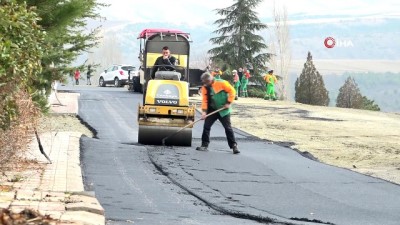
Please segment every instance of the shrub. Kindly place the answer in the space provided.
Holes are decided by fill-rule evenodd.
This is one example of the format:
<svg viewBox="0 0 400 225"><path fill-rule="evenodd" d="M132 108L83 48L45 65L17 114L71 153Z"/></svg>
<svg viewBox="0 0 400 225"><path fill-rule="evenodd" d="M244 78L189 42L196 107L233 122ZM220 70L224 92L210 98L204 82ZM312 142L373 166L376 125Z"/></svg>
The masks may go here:
<svg viewBox="0 0 400 225"><path fill-rule="evenodd" d="M32 100L34 96L40 96L39 91L34 88L34 83L38 80L42 68L41 63L41 59L44 51L43 42L44 33L40 29L36 22L40 19L35 13L27 9L26 4L17 5L13 0L0 3L0 45L0 131L0 158L1 166L5 166L6 162L11 160L17 154L24 149L32 134L32 128L40 113L38 109L38 105L34 104Z"/></svg>
<svg viewBox="0 0 400 225"><path fill-rule="evenodd" d="M266 97L265 96L265 87L261 86L248 86L248 93L249 97L262 98Z"/></svg>

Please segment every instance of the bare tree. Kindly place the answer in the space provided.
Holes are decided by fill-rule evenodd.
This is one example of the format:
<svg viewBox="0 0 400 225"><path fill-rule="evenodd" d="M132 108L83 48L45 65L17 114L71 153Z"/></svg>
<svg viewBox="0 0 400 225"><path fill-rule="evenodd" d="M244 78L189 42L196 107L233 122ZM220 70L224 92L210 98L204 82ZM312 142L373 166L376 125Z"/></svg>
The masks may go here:
<svg viewBox="0 0 400 225"><path fill-rule="evenodd" d="M105 69L107 69L110 65L114 64L118 64L122 62L123 57L121 47L117 44L119 43L117 35L111 34L113 35L108 35L104 36L97 48L92 49L88 54L88 58L87 63L93 65L97 65L93 74L94 76L92 81L95 81L99 79L98 75Z"/></svg>
<svg viewBox="0 0 400 225"><path fill-rule="evenodd" d="M277 85L278 92L279 98L287 101L290 95L289 82L289 67L291 63L290 33L289 30L288 17L286 5L281 8L277 8L275 1L273 3L273 14L274 22L273 26L269 26L271 44L270 42L271 57L269 61L271 66L276 74L280 80Z"/></svg>
<svg viewBox="0 0 400 225"><path fill-rule="evenodd" d="M202 52L202 53L197 54L191 57L190 63L190 67L193 68L201 69L203 70L207 68L210 64L210 59L211 55L206 52Z"/></svg>

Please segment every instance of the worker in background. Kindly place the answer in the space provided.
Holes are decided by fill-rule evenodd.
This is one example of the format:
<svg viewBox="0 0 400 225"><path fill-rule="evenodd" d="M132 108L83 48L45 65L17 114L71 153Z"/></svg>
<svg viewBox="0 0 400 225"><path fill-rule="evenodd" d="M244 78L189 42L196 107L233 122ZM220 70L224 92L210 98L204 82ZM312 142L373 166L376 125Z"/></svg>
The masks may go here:
<svg viewBox="0 0 400 225"><path fill-rule="evenodd" d="M239 81L241 81L243 76L243 68L240 67L238 70ZM241 97L241 90L240 92L241 88L241 83L239 86L239 90L238 97Z"/></svg>
<svg viewBox="0 0 400 225"><path fill-rule="evenodd" d="M211 74L207 73L202 73L201 80L203 84L201 91L202 99L202 119L205 120L203 128L202 138L202 142L201 146L196 148L196 150L201 151L207 151L210 141L210 133L212 125L213 125L217 119L221 122L224 128L228 143L229 147L233 150L233 154L237 154L241 152L238 149L233 130L231 126L230 114L232 109L231 108L231 104L234 100L236 94L235 90L229 82L224 80L219 79L215 79ZM214 114L207 117L207 113L208 114L222 108L226 108L219 112Z"/></svg>
<svg viewBox="0 0 400 225"><path fill-rule="evenodd" d="M69 73L69 77L70 75L72 85L74 85L74 70L70 70Z"/></svg>
<svg viewBox="0 0 400 225"><path fill-rule="evenodd" d="M249 79L251 76L246 67L245 69L244 67L243 71L243 75L241 81L241 93L243 97L248 97L247 87L249 80Z"/></svg>
<svg viewBox="0 0 400 225"><path fill-rule="evenodd" d="M80 73L81 72L77 69L76 69L74 74L75 82L76 85L79 85Z"/></svg>
<svg viewBox="0 0 400 225"><path fill-rule="evenodd" d="M152 70L151 78L154 79L155 77L155 73L158 71L173 71L175 70L175 66L177 61L175 57L171 55L170 51L168 46L164 46L162 49L162 56L158 57L156 60Z"/></svg>
<svg viewBox="0 0 400 225"><path fill-rule="evenodd" d="M269 100L270 99L275 101L276 99L277 101L275 94L275 84L277 83L277 79L275 75L273 74L273 70L269 70L267 75L264 78L266 82L266 94L264 98L265 100Z"/></svg>
<svg viewBox="0 0 400 225"><path fill-rule="evenodd" d="M87 85L91 85L91 80L90 77L91 79L91 74L92 70L91 69L91 65L88 65L87 70Z"/></svg>
<svg viewBox="0 0 400 225"><path fill-rule="evenodd" d="M213 78L220 79L221 79L222 71L217 67L211 74L213 76L215 77Z"/></svg>
<svg viewBox="0 0 400 225"><path fill-rule="evenodd" d="M240 82L239 76L237 72L237 70L233 70L232 72L233 78L234 87L236 92L235 99L236 101L238 98L239 88L241 83Z"/></svg>

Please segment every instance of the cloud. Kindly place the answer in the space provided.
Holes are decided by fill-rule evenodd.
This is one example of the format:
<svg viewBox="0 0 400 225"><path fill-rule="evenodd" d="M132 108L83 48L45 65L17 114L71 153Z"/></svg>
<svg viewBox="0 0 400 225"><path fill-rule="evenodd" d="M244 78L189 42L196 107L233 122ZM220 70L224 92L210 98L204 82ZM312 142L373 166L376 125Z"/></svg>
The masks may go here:
<svg viewBox="0 0 400 225"><path fill-rule="evenodd" d="M354 0L350 1L346 0L333 0L329 1L311 0L300 0L296 1L286 0L279 0L279 3L277 0L276 2L279 7L284 5L287 7L289 15L296 15L315 16L317 15L330 16L334 15L339 16L341 15L354 16L379 15L394 14L400 15L400 3L396 0ZM261 8L269 8L271 9L273 5L273 1L264 1L260 7ZM268 13L271 11L267 11Z"/></svg>
<svg viewBox="0 0 400 225"><path fill-rule="evenodd" d="M106 17L110 21L125 21L131 23L137 23L152 22L173 24L178 26L182 24L188 25L194 27L208 26L218 18L214 10L218 8L223 8L230 5L235 1L209 0L149 0L145 1L133 0L129 1L121 0L103 0L103 2L111 4L110 6L101 10L101 14ZM314 16L323 17L328 21L331 17L340 18L344 16L353 18L362 17L395 17L400 18L400 2L397 0L334 0L329 1L313 0L300 0L296 1L288 0L275 0L277 7L287 6L290 21L303 20L303 22L312 22ZM273 1L269 0L264 0L256 10L258 12L260 19L264 22L272 21L272 13Z"/></svg>
<svg viewBox="0 0 400 225"><path fill-rule="evenodd" d="M108 20L128 21L132 23L152 22L156 22L160 23L164 22L178 25L183 23L194 26L203 26L210 22L214 21L216 17L213 9L227 6L222 1L210 0L195 1L193 0L176 0L162 1L158 0L142 1L134 0L136 1L115 0L113 1L109 0L104 2L111 4L110 6L101 11L102 15L106 16Z"/></svg>

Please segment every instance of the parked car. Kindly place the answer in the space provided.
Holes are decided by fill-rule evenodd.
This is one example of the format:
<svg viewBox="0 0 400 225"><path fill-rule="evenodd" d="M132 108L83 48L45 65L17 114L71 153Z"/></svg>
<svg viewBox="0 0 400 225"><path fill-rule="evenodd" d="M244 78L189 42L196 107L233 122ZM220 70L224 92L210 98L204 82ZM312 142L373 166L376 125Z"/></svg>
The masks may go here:
<svg viewBox="0 0 400 225"><path fill-rule="evenodd" d="M99 81L99 86L104 87L108 84L112 84L116 87L120 87L125 85L128 84L129 76L129 71L136 71L136 67L129 65L113 65L100 74Z"/></svg>

